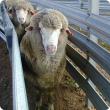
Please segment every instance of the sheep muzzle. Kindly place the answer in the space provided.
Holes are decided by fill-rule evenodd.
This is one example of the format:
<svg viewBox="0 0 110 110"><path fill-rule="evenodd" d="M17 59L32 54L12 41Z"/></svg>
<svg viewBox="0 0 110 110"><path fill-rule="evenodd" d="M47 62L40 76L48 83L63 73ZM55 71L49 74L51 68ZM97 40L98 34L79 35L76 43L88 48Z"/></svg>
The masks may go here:
<svg viewBox="0 0 110 110"><path fill-rule="evenodd" d="M22 24L24 22L24 18L19 18L19 20Z"/></svg>
<svg viewBox="0 0 110 110"><path fill-rule="evenodd" d="M18 9L20 10L16 10L16 14L18 22L21 24L22 24L26 21L27 15L27 11L23 9Z"/></svg>
<svg viewBox="0 0 110 110"><path fill-rule="evenodd" d="M47 53L51 55L55 54L56 50L56 46L52 45L47 45L47 49L46 47L47 51Z"/></svg>

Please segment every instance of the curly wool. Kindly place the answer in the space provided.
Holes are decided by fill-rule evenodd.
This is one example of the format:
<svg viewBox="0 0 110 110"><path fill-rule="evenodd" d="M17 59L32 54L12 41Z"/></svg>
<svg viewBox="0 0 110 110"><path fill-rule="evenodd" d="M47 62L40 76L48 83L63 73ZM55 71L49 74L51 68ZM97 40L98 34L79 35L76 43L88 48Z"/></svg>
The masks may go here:
<svg viewBox="0 0 110 110"><path fill-rule="evenodd" d="M30 12L34 10L32 6L28 1L23 0L20 0L13 2L12 7L12 9L16 10L21 9L22 9L26 10ZM24 6L24 4L25 4L25 5Z"/></svg>
<svg viewBox="0 0 110 110"><path fill-rule="evenodd" d="M23 61L25 61L28 66L28 70L29 68L37 75L35 76L34 74L30 73L27 72L29 71L24 72L26 78L33 82L36 85L38 82L39 87L44 89L49 88L51 88L58 84L61 80L64 70L65 70L66 60L65 55L66 57L65 49L67 41L67 35L66 30L68 27L68 22L64 15L60 12L56 10L52 9L45 9L47 10L43 10L39 11L32 17L31 22L29 26L30 26L34 27L32 31L27 31L21 42L20 46L21 56L23 55L25 57L22 57ZM55 28L62 29L58 41L58 46L56 54L54 56L50 56L46 55L44 47L42 43L42 38L38 28L39 24L39 22L42 22L43 26L46 27L50 27Z"/></svg>
<svg viewBox="0 0 110 110"><path fill-rule="evenodd" d="M36 21L36 24L35 25L38 26L38 22L41 21L44 27L52 27L56 29L60 29L62 24L62 29L66 30L68 26L68 22L65 16L60 12L56 10L52 9L43 9L45 10L38 11L36 15L35 13L35 16L32 17L32 21ZM35 24L31 24L33 25Z"/></svg>

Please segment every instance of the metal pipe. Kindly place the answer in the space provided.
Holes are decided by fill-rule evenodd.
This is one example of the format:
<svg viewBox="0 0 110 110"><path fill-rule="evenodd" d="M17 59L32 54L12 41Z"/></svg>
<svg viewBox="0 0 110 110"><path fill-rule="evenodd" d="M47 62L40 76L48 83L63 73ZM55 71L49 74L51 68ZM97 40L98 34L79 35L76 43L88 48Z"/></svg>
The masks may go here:
<svg viewBox="0 0 110 110"><path fill-rule="evenodd" d="M89 0L88 3L88 11L95 14L99 15L99 0ZM87 37L89 37L89 39L90 39L97 44L98 40L98 38L97 37L93 35L88 32L88 35L91 35ZM88 58L87 58L91 64L95 67L96 67L96 63L93 59L88 56ZM86 99L86 103L87 107L90 107L94 105L91 103L91 102L87 97ZM92 84L90 85L94 86L92 87L95 88L95 86L91 80L90 81L89 77L87 77L88 82Z"/></svg>
<svg viewBox="0 0 110 110"><path fill-rule="evenodd" d="M2 4L1 8L2 16L4 24L6 39L7 45L10 55L10 59L12 67L12 77L13 93L13 110L28 110L28 107L27 98L25 86L23 73L21 60L19 48L17 35L15 31L14 27L10 20L3 4L2 2L1 6Z"/></svg>

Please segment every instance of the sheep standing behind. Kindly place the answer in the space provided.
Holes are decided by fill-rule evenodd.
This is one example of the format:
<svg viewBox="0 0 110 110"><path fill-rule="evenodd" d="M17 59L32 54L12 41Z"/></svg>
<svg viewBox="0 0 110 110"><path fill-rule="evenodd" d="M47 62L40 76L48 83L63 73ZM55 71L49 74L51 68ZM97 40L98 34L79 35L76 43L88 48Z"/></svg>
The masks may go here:
<svg viewBox="0 0 110 110"><path fill-rule="evenodd" d="M64 15L60 12L53 9L45 9L39 11L32 17L30 25L24 29L27 31L25 35L24 35L20 45L21 56L24 74L25 77L34 84L35 87L37 92L37 97L36 110L40 110L40 109L42 105L42 99L41 97L43 93L47 93L48 97L48 110L54 110L52 97L54 88L59 84L63 75L64 69L65 71L66 60L66 56L65 49L67 41L67 35L66 30L68 27L68 22Z"/></svg>
<svg viewBox="0 0 110 110"><path fill-rule="evenodd" d="M22 37L23 35L24 37L24 35L26 31L25 32L25 27L27 27L29 25L31 18L32 17L34 13L33 12L34 10L32 6L28 1L22 0L16 0L18 1L14 1L12 5L10 10L9 11L9 12L11 16L11 18L10 18L14 26L17 33L19 44L20 44Z"/></svg>

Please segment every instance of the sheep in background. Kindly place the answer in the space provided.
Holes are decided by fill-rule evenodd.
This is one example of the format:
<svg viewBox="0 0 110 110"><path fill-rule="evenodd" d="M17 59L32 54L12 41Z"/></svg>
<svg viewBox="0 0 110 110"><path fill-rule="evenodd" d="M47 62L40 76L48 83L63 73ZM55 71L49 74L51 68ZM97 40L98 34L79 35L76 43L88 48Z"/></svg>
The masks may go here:
<svg viewBox="0 0 110 110"><path fill-rule="evenodd" d="M66 64L66 56L65 49L67 41L67 33L66 31L68 27L68 22L65 16L60 12L53 9L45 9L39 11L32 17L30 25L24 29L27 31L25 35L24 35L20 45L21 56L24 74L25 78L32 82L36 89L37 93L37 97L36 110L40 110L40 109L42 105L42 95L44 92L47 93L48 97L48 110L54 110L53 103L53 98L52 100L53 92L54 88L58 85L59 85L60 82L64 72Z"/></svg>
<svg viewBox="0 0 110 110"><path fill-rule="evenodd" d="M31 18L34 14L33 10L34 12L34 10L32 6L28 1L22 0L17 0L19 1L14 1L9 12L10 13L12 17L10 18L14 26L17 33L19 44L20 44L22 37L23 35L24 37L24 35L26 31L25 32L25 27L27 27L29 25Z"/></svg>

